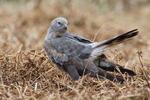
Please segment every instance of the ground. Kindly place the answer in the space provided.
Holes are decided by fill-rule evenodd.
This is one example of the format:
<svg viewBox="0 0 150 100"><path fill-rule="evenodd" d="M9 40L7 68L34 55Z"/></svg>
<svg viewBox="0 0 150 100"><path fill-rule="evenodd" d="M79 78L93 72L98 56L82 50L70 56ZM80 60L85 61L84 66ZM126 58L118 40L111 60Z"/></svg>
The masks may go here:
<svg viewBox="0 0 150 100"><path fill-rule="evenodd" d="M109 2L97 2L102 0L96 0L93 2L90 0L85 1L73 0L65 0L63 1L59 0L55 0L47 1L37 0L36 2L31 0L19 2L18 1L12 2L8 0L5 2L2 0L0 3L0 100L46 100L50 99L55 100L59 99L66 100L74 99L83 100L90 100L107 99L112 100L116 99L127 100L148 100L150 96L150 64L149 60L150 54L150 40L150 26L149 19L150 15L149 11L150 7L148 3L141 3L140 6L136 1L134 5L129 5L128 2L123 2L121 7L120 4L112 5L117 3L113 0L110 5ZM128 78L127 79L124 84L117 83L104 79L92 78L88 76L81 77L79 81L74 82L66 73L61 71L53 65L46 55L43 49L43 44L46 33L52 19L60 16L68 18L69 24L69 32L77 34L83 36L91 40L96 41L101 41L130 30L137 28L139 31L139 35L135 37L131 40L129 40L124 43L111 48L105 52L105 53L109 59L123 66L136 72L137 73L136 77ZM127 75L123 75L123 77L128 77ZM96 6L100 3L103 5Z"/></svg>

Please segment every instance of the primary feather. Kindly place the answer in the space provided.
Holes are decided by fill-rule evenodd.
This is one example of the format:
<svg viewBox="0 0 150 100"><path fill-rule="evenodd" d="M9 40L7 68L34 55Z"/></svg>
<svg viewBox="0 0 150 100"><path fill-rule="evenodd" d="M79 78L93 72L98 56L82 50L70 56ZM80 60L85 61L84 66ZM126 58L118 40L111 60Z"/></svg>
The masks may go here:
<svg viewBox="0 0 150 100"><path fill-rule="evenodd" d="M91 55L90 55L92 59L94 59L101 55L104 51L105 49L111 46L119 44L126 40L135 36L138 34L138 30L137 29L133 29L135 30L132 30L123 34L120 35L107 40L105 40L101 42L95 42L88 45L91 45L93 50L92 51Z"/></svg>

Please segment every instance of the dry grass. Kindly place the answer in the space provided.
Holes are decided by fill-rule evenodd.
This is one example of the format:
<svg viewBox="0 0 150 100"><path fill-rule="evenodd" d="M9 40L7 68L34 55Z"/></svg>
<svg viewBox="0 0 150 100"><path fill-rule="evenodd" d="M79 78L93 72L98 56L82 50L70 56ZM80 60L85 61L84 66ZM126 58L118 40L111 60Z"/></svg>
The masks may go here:
<svg viewBox="0 0 150 100"><path fill-rule="evenodd" d="M111 100L118 99L127 100L125 99L134 100L148 100L150 96L150 64L149 60L150 54L150 40L150 26L149 19L150 15L149 11L150 7L145 5L139 8L137 7L129 9L121 10L116 9L110 10L103 8L102 10L89 3L91 1L85 2L74 2L77 0L68 1L70 0L65 0L66 4L58 0L54 0L41 2L35 2L31 1L18 4L10 2L11 3L5 3L0 5L0 100L45 100L49 99L56 100L65 99L63 100L78 99L88 100L95 99L107 99ZM83 77L77 82L72 81L68 75L55 67L53 65L48 59L43 49L43 42L50 22L54 17L62 16L68 19L70 24L69 29L72 33L76 33L92 40L95 38L95 41L100 41L111 37L134 28L139 28L140 34L132 40L125 43L107 51L106 54L110 59L126 67L135 71L138 74L129 81L128 79L126 83L122 84L110 82L111 81L100 79L95 79L87 76Z"/></svg>

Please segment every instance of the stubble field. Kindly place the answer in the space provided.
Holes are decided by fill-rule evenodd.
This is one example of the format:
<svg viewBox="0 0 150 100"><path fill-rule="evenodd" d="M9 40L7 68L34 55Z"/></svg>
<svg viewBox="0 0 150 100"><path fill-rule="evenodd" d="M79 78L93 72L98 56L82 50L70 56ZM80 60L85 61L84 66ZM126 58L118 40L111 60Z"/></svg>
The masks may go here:
<svg viewBox="0 0 150 100"><path fill-rule="evenodd" d="M77 0L63 0L65 1L57 0L45 1L40 0L34 1L30 0L22 2L5 2L2 0L0 4L0 100L69 100L100 100L98 99L113 100L117 99L126 100L148 100L150 96L150 32L150 20L149 22L150 14L150 4L147 4L139 6L138 4L127 8L123 8L116 4L116 8L112 7L104 7L105 2L102 7L96 6L98 2L93 2L90 0L85 0L81 1ZM46 55L43 48L44 38L46 34L51 21L53 19L60 16L68 19L69 23L69 32L77 34L85 37L91 40L96 41L101 41L122 33L136 28L139 29L139 35L135 37L131 40L119 45L109 49L105 53L110 60L115 62L121 65L126 68L130 69L137 73L137 76L132 77L131 80L126 80L124 84L115 83L105 79L92 78L88 76L81 77L79 81L76 82L72 81L68 74L65 73L56 68ZM112 0L112 3L115 4L116 2ZM106 5L106 6L110 6L110 4ZM127 75L122 75L125 77Z"/></svg>

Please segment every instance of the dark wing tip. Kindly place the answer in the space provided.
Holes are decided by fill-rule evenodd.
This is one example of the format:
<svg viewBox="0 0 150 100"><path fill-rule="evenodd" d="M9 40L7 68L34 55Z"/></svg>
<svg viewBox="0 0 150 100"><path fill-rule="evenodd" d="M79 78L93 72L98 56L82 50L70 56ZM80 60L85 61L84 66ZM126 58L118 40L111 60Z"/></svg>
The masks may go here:
<svg viewBox="0 0 150 100"><path fill-rule="evenodd" d="M133 37L137 35L138 35L139 32L138 29L134 29L132 30L117 36L105 41L99 45L93 48L101 47L99 46L106 45L111 45L109 46L120 43L123 41Z"/></svg>
<svg viewBox="0 0 150 100"><path fill-rule="evenodd" d="M132 30L123 34L120 35L116 37L117 42L118 41L121 41L125 39L133 37L137 35L138 35L139 32L138 29L133 29L135 30Z"/></svg>
<svg viewBox="0 0 150 100"><path fill-rule="evenodd" d="M139 32L138 29L133 29L135 30L132 30L124 34L128 35L129 38L134 36L138 35Z"/></svg>

